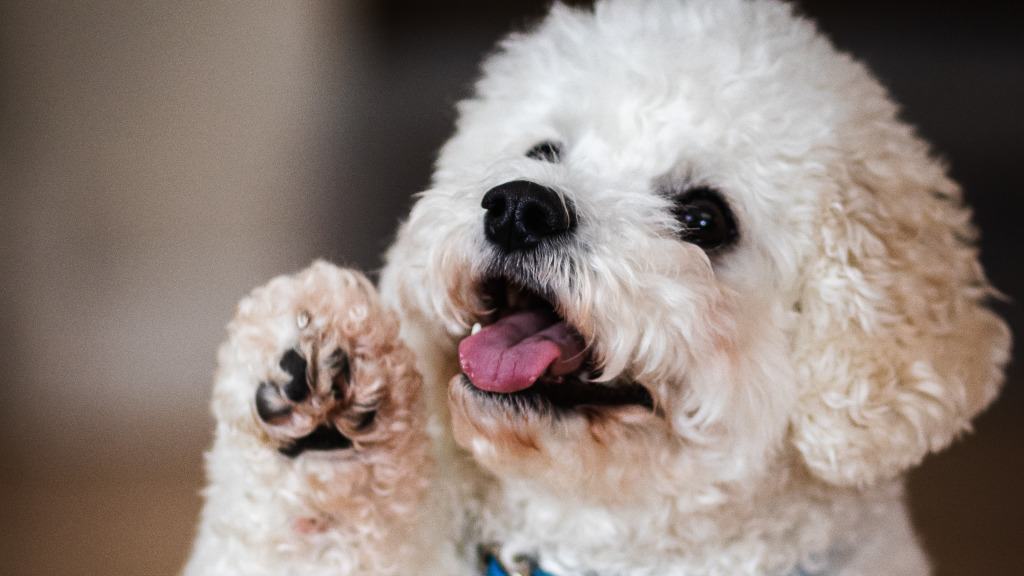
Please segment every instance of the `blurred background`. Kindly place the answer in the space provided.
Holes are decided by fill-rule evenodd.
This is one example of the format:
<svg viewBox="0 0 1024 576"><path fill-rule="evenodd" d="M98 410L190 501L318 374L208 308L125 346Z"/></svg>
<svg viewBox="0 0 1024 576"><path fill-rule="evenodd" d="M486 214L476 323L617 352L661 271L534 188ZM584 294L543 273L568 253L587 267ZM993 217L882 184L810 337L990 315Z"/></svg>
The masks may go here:
<svg viewBox="0 0 1024 576"><path fill-rule="evenodd" d="M317 257L374 270L413 194L425 186L437 148L452 129L453 104L467 92L481 58L504 32L536 20L547 3L536 1L165 2L161 0L2 1L0 5L0 369L0 557L5 575L174 574L187 555L200 503L202 456L213 426L207 407L216 347L235 303L248 289L279 273L299 269ZM1022 207L1017 170L1024 164L1024 74L1020 8L1004 6L805 1L799 3L841 47L863 58L905 106L905 115L931 141L963 185L983 232L982 257L995 285L1017 301L1024 298ZM976 433L929 461L910 478L914 518L941 575L1022 574L1024 396L1020 363L1015 364L1003 397L977 422ZM1001 306L1019 336L1024 334L1020 305Z"/></svg>

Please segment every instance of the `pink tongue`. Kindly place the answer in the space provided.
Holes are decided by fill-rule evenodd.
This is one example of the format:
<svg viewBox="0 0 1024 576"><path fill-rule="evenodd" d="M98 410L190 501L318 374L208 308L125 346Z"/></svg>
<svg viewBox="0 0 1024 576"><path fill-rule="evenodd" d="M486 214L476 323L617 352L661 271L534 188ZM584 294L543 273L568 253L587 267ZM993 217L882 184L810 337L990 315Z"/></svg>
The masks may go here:
<svg viewBox="0 0 1024 576"><path fill-rule="evenodd" d="M486 391L502 393L512 393L528 388L545 373L555 376L565 375L578 369L583 362L583 345L579 338L564 322L556 321L551 315L537 311L525 311L508 316L462 340L459 345L459 357L461 369L476 387Z"/></svg>

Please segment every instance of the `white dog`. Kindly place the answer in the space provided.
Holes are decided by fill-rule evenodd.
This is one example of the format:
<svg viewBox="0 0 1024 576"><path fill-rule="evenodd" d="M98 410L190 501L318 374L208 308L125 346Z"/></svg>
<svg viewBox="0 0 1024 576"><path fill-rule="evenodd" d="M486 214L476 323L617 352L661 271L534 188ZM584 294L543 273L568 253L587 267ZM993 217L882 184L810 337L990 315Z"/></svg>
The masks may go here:
<svg viewBox="0 0 1024 576"><path fill-rule="evenodd" d="M836 50L787 5L767 0L603 0L590 11L559 6L532 32L510 36L487 62L474 96L461 104L456 133L441 151L431 189L421 196L390 252L381 287L385 309L362 276L320 263L298 276L277 279L242 303L222 351L214 401L219 428L209 459L210 487L189 574L550 574L555 576L726 575L916 575L929 573L904 506L902 474L929 453L947 446L997 394L1010 343L1008 329L984 304L994 294L978 264L974 233L959 190L864 67Z"/></svg>

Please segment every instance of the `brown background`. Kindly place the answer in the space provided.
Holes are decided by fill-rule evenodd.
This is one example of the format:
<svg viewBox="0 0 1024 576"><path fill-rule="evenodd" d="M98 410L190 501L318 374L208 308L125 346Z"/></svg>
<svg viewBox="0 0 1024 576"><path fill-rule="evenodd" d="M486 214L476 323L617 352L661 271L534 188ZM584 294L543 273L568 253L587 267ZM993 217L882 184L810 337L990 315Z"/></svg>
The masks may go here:
<svg viewBox="0 0 1024 576"><path fill-rule="evenodd" d="M0 325L2 329L0 407L0 571L6 574L173 574L186 556L198 508L202 453L212 426L206 407L215 349L234 303L246 290L279 272L296 270L318 256L373 269L414 192L425 186L435 150L451 129L452 104L465 93L480 59L502 32L531 21L544 4L533 1L171 3L154 0L0 2ZM865 59L906 107L906 115L950 162L954 176L964 185L983 231L983 258L995 284L1015 300L1024 295L1024 275L1017 263L1024 239L1020 226L1024 81L1019 9L863 2L844 4L807 1L801 4L841 46ZM977 422L977 433L915 471L910 482L914 516L942 575L1024 574L1019 535L1024 521L1020 451L1024 397L1016 364L1002 399ZM1019 334L1023 317L1017 304L1002 307Z"/></svg>

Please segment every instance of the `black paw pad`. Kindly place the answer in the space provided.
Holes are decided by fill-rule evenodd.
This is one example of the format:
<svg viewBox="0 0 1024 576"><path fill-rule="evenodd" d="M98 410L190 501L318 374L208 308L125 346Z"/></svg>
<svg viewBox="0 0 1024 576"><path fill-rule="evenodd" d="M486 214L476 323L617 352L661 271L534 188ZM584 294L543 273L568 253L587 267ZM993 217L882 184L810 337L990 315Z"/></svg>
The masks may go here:
<svg viewBox="0 0 1024 576"><path fill-rule="evenodd" d="M265 422L271 422L287 416L291 413L292 409L290 405L282 399L279 392L275 386L266 382L259 384L256 394L255 403L258 416Z"/></svg>
<svg viewBox="0 0 1024 576"><path fill-rule="evenodd" d="M293 402L301 402L308 398L311 390L307 378L307 371L308 365L306 360L296 350L292 349L283 355L279 363L281 368L292 377L283 387L283 391L286 397Z"/></svg>
<svg viewBox="0 0 1024 576"><path fill-rule="evenodd" d="M336 428L325 425L321 425L308 435L297 439L290 444L279 448L279 452L287 457L294 458L306 451L326 451L351 448L352 444L351 440L339 432Z"/></svg>
<svg viewBox="0 0 1024 576"><path fill-rule="evenodd" d="M365 430L371 426L374 422L376 420L377 412L375 409L365 413L361 416L355 430L361 431Z"/></svg>

